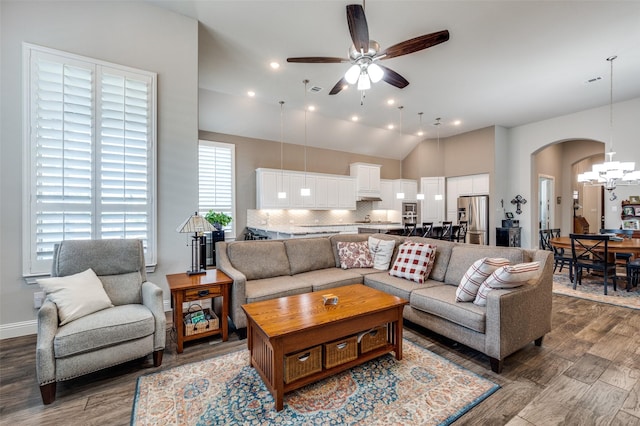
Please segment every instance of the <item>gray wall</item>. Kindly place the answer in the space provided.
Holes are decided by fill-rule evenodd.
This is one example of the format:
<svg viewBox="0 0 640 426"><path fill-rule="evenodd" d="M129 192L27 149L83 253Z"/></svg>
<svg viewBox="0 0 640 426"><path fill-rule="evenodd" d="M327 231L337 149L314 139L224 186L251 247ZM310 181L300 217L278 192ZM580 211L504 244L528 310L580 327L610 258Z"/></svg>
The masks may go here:
<svg viewBox="0 0 640 426"><path fill-rule="evenodd" d="M190 253L183 236L175 232L175 228L197 207L197 165L198 91L198 21L143 3L131 2L66 2L0 1L1 26L1 91L2 95L1 118L0 224L1 228L0 309L0 338L35 332L36 312L33 308L33 293L40 287L26 284L21 275L22 231L22 41L158 73L158 145L157 164L158 194L158 269L148 277L165 289L165 301L168 297L165 275L186 269L190 262Z"/></svg>

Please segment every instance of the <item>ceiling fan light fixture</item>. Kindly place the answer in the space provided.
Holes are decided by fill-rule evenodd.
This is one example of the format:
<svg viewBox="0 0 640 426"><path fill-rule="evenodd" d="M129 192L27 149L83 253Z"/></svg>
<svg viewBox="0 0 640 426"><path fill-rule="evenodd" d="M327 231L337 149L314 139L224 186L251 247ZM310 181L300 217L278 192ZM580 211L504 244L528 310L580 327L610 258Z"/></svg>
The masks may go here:
<svg viewBox="0 0 640 426"><path fill-rule="evenodd" d="M344 77L346 81L350 84L354 84L359 81L358 80L360 75L360 66L356 64L354 64L346 72Z"/></svg>
<svg viewBox="0 0 640 426"><path fill-rule="evenodd" d="M365 70L360 75L359 79L358 80L358 90L362 91L367 90L371 88L371 82L369 77Z"/></svg>
<svg viewBox="0 0 640 426"><path fill-rule="evenodd" d="M368 66L367 71L371 80L372 83L376 83L380 81L383 77L384 76L384 72L382 68L376 64L374 63L373 63Z"/></svg>

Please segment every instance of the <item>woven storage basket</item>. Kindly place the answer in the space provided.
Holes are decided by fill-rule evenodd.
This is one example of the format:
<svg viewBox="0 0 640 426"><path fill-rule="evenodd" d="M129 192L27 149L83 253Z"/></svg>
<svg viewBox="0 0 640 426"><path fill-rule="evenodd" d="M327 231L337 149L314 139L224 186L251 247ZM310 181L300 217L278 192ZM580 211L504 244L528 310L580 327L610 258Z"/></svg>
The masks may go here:
<svg viewBox="0 0 640 426"><path fill-rule="evenodd" d="M380 326L370 330L361 335L360 342L360 353L365 353L385 345L387 344L387 329L386 325L384 326Z"/></svg>
<svg viewBox="0 0 640 426"><path fill-rule="evenodd" d="M355 335L350 337L324 344L324 364L325 368L331 368L338 365L357 359L358 355L358 348L357 337Z"/></svg>
<svg viewBox="0 0 640 426"><path fill-rule="evenodd" d="M191 309L194 307L190 306L187 313L185 314L183 319L184 323L185 331L185 336L189 336L202 333L209 331L219 329L219 320L215 313L207 308L203 309L197 305L197 309ZM211 318L208 320L200 321L195 323L191 323L187 321L187 316L199 310L203 311L205 318L208 316Z"/></svg>
<svg viewBox="0 0 640 426"><path fill-rule="evenodd" d="M322 346L317 346L297 353L285 356L284 363L284 379L285 383L289 383L301 378L320 371L322 370Z"/></svg>

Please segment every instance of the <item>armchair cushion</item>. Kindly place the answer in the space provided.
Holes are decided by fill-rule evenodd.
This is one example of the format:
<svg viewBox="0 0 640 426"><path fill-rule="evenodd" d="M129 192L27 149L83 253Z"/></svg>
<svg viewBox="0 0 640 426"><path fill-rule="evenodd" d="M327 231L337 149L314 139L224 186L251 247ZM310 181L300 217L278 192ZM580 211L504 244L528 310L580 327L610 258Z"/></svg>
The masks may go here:
<svg viewBox="0 0 640 426"><path fill-rule="evenodd" d="M68 276L39 279L37 281L47 295L56 305L61 326L95 312L108 308L113 307L112 303L104 289L102 283L93 270L90 268L83 272Z"/></svg>

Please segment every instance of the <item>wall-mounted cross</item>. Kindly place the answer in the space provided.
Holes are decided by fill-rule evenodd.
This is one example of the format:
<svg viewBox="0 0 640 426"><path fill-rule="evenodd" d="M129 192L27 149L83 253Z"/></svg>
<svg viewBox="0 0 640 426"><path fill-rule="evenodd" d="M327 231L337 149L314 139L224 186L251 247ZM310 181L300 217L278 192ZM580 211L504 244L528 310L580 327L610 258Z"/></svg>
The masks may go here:
<svg viewBox="0 0 640 426"><path fill-rule="evenodd" d="M517 195L514 199L511 200L511 204L515 204L517 208L516 207L516 212L517 214L521 214L522 213L521 206L522 205L527 203L527 200L522 197L521 195Z"/></svg>

